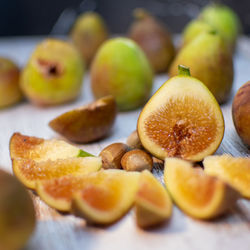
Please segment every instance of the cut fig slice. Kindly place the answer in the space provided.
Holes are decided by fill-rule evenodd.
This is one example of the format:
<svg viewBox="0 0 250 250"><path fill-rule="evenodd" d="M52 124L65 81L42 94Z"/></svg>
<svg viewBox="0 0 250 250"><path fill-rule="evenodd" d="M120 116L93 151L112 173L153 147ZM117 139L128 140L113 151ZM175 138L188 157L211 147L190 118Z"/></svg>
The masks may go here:
<svg viewBox="0 0 250 250"><path fill-rule="evenodd" d="M149 171L146 170L141 173L139 180L138 187L138 191L135 200L135 210L136 220L139 227L146 228L155 226L164 222L171 217L172 209L172 202L170 197L167 191L161 184Z"/></svg>
<svg viewBox="0 0 250 250"><path fill-rule="evenodd" d="M222 140L224 133L224 122L221 110L215 98L203 83L196 79L190 76L189 69L182 66L179 67L179 75L168 80L152 97L144 107L139 117L137 127L139 137L144 148L150 152L154 156L163 160L166 157L177 157L195 161L200 161L206 156L211 154L217 150Z"/></svg>
<svg viewBox="0 0 250 250"><path fill-rule="evenodd" d="M102 166L102 162L100 157L78 157L76 158L58 159L53 161L49 160L40 162L37 162L31 159L27 159L17 158L12 160L13 167L13 171L18 179L27 187L31 189L35 189L36 181L41 180L45 180L49 179L56 178L67 175L79 175L86 174L92 172L98 171Z"/></svg>
<svg viewBox="0 0 250 250"><path fill-rule="evenodd" d="M67 112L61 115L50 121L49 126L54 130L65 137L69 140L79 143L86 143L90 142L95 141L102 138L107 135L110 131L114 123L116 116L117 111L115 99L111 96L107 96L100 99L87 105L81 107Z"/></svg>
<svg viewBox="0 0 250 250"><path fill-rule="evenodd" d="M205 174L206 173L209 175L217 177L228 183L241 193L241 195L250 200L250 158L246 157L233 157L229 155L222 155L220 156L209 156L205 158L203 162Z"/></svg>
<svg viewBox="0 0 250 250"><path fill-rule="evenodd" d="M166 186L170 193L174 201L184 212L193 217L201 219L211 219L224 213L235 205L235 203L240 196L238 192L224 182L214 177L205 174L201 168L193 168L191 163L178 158L166 158L165 161L164 177Z"/></svg>

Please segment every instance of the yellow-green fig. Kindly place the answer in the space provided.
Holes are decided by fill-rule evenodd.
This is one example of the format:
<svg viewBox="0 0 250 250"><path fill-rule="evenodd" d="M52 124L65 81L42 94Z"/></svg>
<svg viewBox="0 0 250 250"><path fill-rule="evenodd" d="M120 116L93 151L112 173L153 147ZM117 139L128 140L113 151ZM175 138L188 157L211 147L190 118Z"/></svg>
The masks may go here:
<svg viewBox="0 0 250 250"><path fill-rule="evenodd" d="M150 95L152 87L153 73L149 63L144 53L135 42L127 38L115 38L107 41L100 47L92 64L91 69L91 86L95 98L100 98L109 95L113 95L116 101L119 110L131 110L139 107L147 101Z"/></svg>
<svg viewBox="0 0 250 250"><path fill-rule="evenodd" d="M0 169L0 250L14 250L21 249L26 243L34 230L36 221L35 216L35 212L33 204L31 198L28 193L23 186L17 179L6 172Z"/></svg>
<svg viewBox="0 0 250 250"><path fill-rule="evenodd" d="M84 69L83 62L77 50L68 42L56 39L47 39L38 45L32 54L28 62L21 75L21 88L29 100L34 103L41 106L60 104L73 100L79 95L82 84Z"/></svg>
<svg viewBox="0 0 250 250"><path fill-rule="evenodd" d="M22 97L21 88L20 90L19 82L19 78L20 74L19 69L15 63L10 60L6 58L0 57L0 108L1 108L17 103Z"/></svg>
<svg viewBox="0 0 250 250"><path fill-rule="evenodd" d="M166 71L172 60L175 54L175 50L171 36L166 26L145 10L140 8L134 10L135 20L131 26L129 32L129 37L135 41L142 49L145 53L148 58L150 63L151 63L152 67L156 73L161 73Z"/></svg>
<svg viewBox="0 0 250 250"><path fill-rule="evenodd" d="M102 17L98 14L94 12L86 12L78 17L73 27L71 34L72 39L75 45L78 49L83 58L87 65L89 65L96 53L99 47L108 37L108 31L105 23Z"/></svg>
<svg viewBox="0 0 250 250"><path fill-rule="evenodd" d="M199 35L192 41L181 49L176 57L173 62L170 68L169 73L171 77L177 75L177 69L179 64L184 65L190 68L191 75L204 83L212 93L220 104L226 101L230 94L233 82L234 73L232 55L225 41L217 32L213 31L214 32L204 32Z"/></svg>

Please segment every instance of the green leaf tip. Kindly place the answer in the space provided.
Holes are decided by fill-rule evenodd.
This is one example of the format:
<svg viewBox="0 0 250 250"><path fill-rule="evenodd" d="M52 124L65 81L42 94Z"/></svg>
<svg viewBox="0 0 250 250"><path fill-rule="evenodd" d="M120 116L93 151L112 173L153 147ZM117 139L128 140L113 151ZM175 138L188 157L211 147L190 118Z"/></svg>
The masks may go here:
<svg viewBox="0 0 250 250"><path fill-rule="evenodd" d="M181 76L191 76L189 67L187 67L183 65L178 65L178 75Z"/></svg>
<svg viewBox="0 0 250 250"><path fill-rule="evenodd" d="M77 157L95 157L95 156L87 152L80 149L78 154Z"/></svg>

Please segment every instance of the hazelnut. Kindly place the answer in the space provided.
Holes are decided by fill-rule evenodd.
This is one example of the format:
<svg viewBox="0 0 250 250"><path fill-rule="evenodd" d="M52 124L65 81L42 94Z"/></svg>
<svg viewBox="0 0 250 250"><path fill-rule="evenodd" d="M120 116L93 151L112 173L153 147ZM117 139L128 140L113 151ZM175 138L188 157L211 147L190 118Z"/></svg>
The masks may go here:
<svg viewBox="0 0 250 250"><path fill-rule="evenodd" d="M134 149L124 154L121 160L121 164L123 168L124 169L128 171L142 171L146 169L150 171L151 171L153 166L153 162L152 158L149 154L142 150L138 149Z"/></svg>
<svg viewBox="0 0 250 250"><path fill-rule="evenodd" d="M121 167L121 159L125 153L129 150L129 148L126 144L122 143L113 143L106 147L100 152L99 156L102 158L103 168L108 169L120 169Z"/></svg>
<svg viewBox="0 0 250 250"><path fill-rule="evenodd" d="M143 147L140 140L138 135L137 130L136 130L132 132L128 137L126 142L128 146L132 149L142 149Z"/></svg>

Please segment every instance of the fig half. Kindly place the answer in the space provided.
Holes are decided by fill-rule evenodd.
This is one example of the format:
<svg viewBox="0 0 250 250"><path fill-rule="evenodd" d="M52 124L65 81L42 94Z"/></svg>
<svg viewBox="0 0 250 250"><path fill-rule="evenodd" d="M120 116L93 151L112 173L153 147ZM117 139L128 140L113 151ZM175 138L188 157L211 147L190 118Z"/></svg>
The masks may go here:
<svg viewBox="0 0 250 250"><path fill-rule="evenodd" d="M205 174L201 168L194 168L190 162L181 159L173 158L166 158L165 161L164 178L166 186L174 201L184 212L193 217L201 219L211 219L224 213L232 207L240 196L238 192L224 182L218 179Z"/></svg>
<svg viewBox="0 0 250 250"><path fill-rule="evenodd" d="M116 117L117 111L115 99L111 96L107 96L100 99L87 105L81 107L67 112L61 115L50 121L49 125L51 128L65 137L69 140L79 143L86 143L95 141L102 138L107 135L110 131L114 123Z"/></svg>
<svg viewBox="0 0 250 250"><path fill-rule="evenodd" d="M160 87L160 89L155 93L144 107L138 119L137 129L139 137L144 148L154 156L162 160L166 157L178 157L195 161L200 161L206 156L215 152L220 144L224 134L224 122L221 110L215 98L203 83L197 79L190 76L189 69L183 66L179 66L179 75L170 79Z"/></svg>

